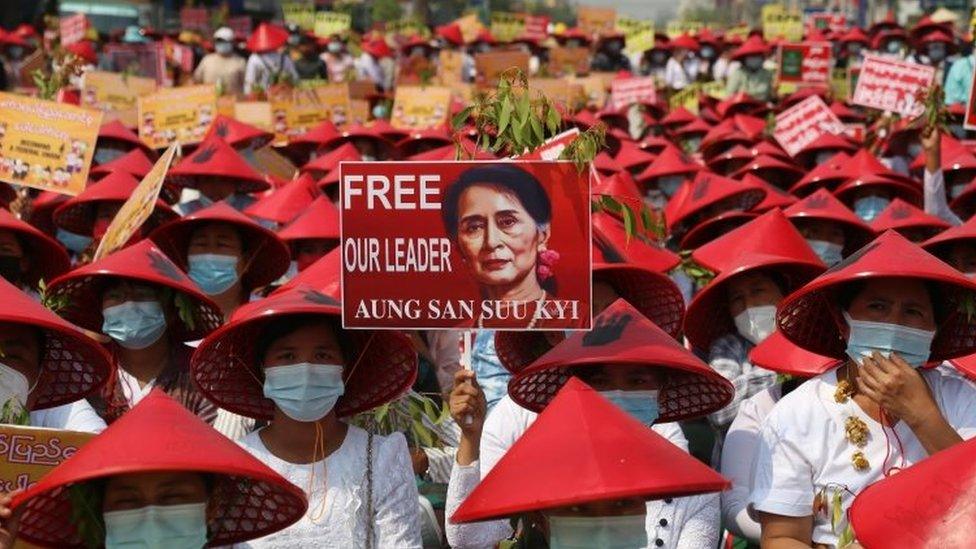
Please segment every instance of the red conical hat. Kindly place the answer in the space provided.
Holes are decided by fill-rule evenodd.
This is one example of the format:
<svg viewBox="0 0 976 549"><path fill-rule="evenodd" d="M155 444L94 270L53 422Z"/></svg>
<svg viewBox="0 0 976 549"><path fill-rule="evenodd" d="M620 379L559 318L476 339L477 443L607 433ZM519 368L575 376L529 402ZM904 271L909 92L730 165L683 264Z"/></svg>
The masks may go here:
<svg viewBox="0 0 976 549"><path fill-rule="evenodd" d="M660 121L660 125L664 126L667 129L673 129L692 122L698 117L683 106L679 106L671 111Z"/></svg>
<svg viewBox="0 0 976 549"><path fill-rule="evenodd" d="M315 264L326 262L328 276L309 284L290 285L288 290L280 291L235 312L230 321L201 342L191 360L191 369L197 385L203 394L220 407L244 416L267 420L273 418L274 403L263 395L262 377L254 343L270 323L291 315L320 315L338 321L341 317L341 306L339 301L340 257L334 252ZM417 355L408 338L397 331L341 330L336 335L342 345L349 367L345 374L345 391L334 408L338 416L346 417L368 410L397 398L414 383L417 371ZM301 274L308 281L307 269ZM324 289L334 290L327 294Z"/></svg>
<svg viewBox="0 0 976 549"><path fill-rule="evenodd" d="M962 224L948 228L921 244L925 250L939 258L945 260L944 255L952 244L970 241L970 243L976 243L976 217L973 217Z"/></svg>
<svg viewBox="0 0 976 549"><path fill-rule="evenodd" d="M895 231L888 231L785 299L780 305L777 314L778 327L787 338L810 352L840 359L845 358L846 340L841 327L847 328L839 306L838 291L849 284L874 278L895 277L919 279L937 284L940 289L939 298L949 305L950 313L941 320L931 347L931 361L935 362L971 353L973 337L976 333L976 318L954 311L957 305L974 298L976 284L954 269L907 240Z"/></svg>
<svg viewBox="0 0 976 549"><path fill-rule="evenodd" d="M692 159L678 148L672 145L668 145L653 161L645 170L635 177L639 182L645 182L653 178L670 175L693 174L703 169L703 167Z"/></svg>
<svg viewBox="0 0 976 549"><path fill-rule="evenodd" d="M696 118L695 120L676 129L672 133L677 138L685 138L697 135L704 136L712 127L710 124L701 118Z"/></svg>
<svg viewBox="0 0 976 549"><path fill-rule="evenodd" d="M862 122L866 119L864 115L855 111L840 101L833 101L830 106L831 111L843 122L847 123L854 122Z"/></svg>
<svg viewBox="0 0 976 549"><path fill-rule="evenodd" d="M784 210L786 217L792 220L797 219L815 219L835 222L844 226L846 237L845 251L851 252L859 248L874 238L874 231L826 189L820 189L802 200Z"/></svg>
<svg viewBox="0 0 976 549"><path fill-rule="evenodd" d="M0 314L0 323L9 323L33 326L42 333L39 365L41 376L33 393L34 400L33 411L72 403L98 391L108 378L112 367L112 359L102 346L72 325L5 280L0 277L0 298L4 304ZM10 214L0 209L0 220Z"/></svg>
<svg viewBox="0 0 976 549"><path fill-rule="evenodd" d="M724 272L741 264L741 256L748 254L762 254L790 258L802 263L820 264L819 259L803 237L780 210L771 210L752 221L695 250L691 257L700 265L715 272Z"/></svg>
<svg viewBox="0 0 976 549"><path fill-rule="evenodd" d="M787 340L779 331L775 331L754 347L748 354L749 361L754 365L779 373L807 378L819 375L837 366L842 362L837 359L826 357L809 352Z"/></svg>
<svg viewBox="0 0 976 549"><path fill-rule="evenodd" d="M668 226L671 233L679 238L699 223L706 220L702 215L704 209L720 202L732 201L736 203L728 209L740 209L746 212L764 199L766 191L758 186L720 176L707 171L699 171L691 185L686 185L689 189L681 201L676 203L673 209L669 205ZM672 200L680 197L676 194Z"/></svg>
<svg viewBox="0 0 976 549"><path fill-rule="evenodd" d="M399 152L395 145L388 139L381 134L374 128L356 124L345 128L336 136L322 144L322 149L329 150L335 148L344 143L349 142L356 138L360 138L373 140L376 145L384 149L388 158L393 159L398 158Z"/></svg>
<svg viewBox="0 0 976 549"><path fill-rule="evenodd" d="M729 123L721 124L712 128L702 139L699 149L703 157L707 160L714 156L722 153L737 144L747 147L751 147L756 140L743 131L732 126L730 118L725 120Z"/></svg>
<svg viewBox="0 0 976 549"><path fill-rule="evenodd" d="M649 244L638 238L628 235L623 223L614 217L604 212L597 212L592 215L593 239L605 250L603 254L619 257L622 261L635 264L641 267L657 272L664 273L669 271L680 263L680 256L660 246Z"/></svg>
<svg viewBox="0 0 976 549"><path fill-rule="evenodd" d="M140 403L27 490L17 495L11 506L23 513L20 518L18 536L32 543L55 547L84 548L86 544L74 521L67 518L81 516L83 511L75 508L79 499L71 487L117 475L167 471L203 473L212 480L208 507L208 546L224 546L262 537L286 528L303 517L307 509L307 501L302 489L292 484L231 440L220 434L159 389L154 389Z"/></svg>
<svg viewBox="0 0 976 549"><path fill-rule="evenodd" d="M932 43L942 43L948 45L947 49L950 54L955 51L955 42L952 36L941 29L936 29L925 34L920 38L918 40L918 45L923 46Z"/></svg>
<svg viewBox="0 0 976 549"><path fill-rule="evenodd" d="M278 279L287 271L290 261L289 249L273 232L263 227L224 202L219 202L160 227L148 236L176 263L183 266L187 266L187 256L190 240L194 231L203 226L213 223L226 223L235 227L241 234L241 240L245 245L246 257L241 259L250 262L242 276L245 287L253 289L262 287Z"/></svg>
<svg viewBox="0 0 976 549"><path fill-rule="evenodd" d="M8 231L14 234L20 242L23 253L30 258L30 268L24 275L23 282L32 288L36 287L39 280L49 281L70 269L70 258L61 244L35 227L19 219L7 210L0 208L0 232Z"/></svg>
<svg viewBox="0 0 976 549"><path fill-rule="evenodd" d="M594 319L594 329L587 332L575 332L511 379L509 383L509 394L514 401L525 408L537 412L543 409L572 375L574 367L597 366L608 367L634 365L657 369L667 374L660 393L660 422L667 422L702 416L720 409L731 400L734 390L730 382L713 370L623 299L619 299Z"/></svg>
<svg viewBox="0 0 976 549"><path fill-rule="evenodd" d="M645 150L658 156L663 150L669 146L675 146L672 142L663 136L649 135L638 142L638 146Z"/></svg>
<svg viewBox="0 0 976 549"><path fill-rule="evenodd" d="M893 171L882 163L869 151L865 148L861 148L844 163L845 174L850 178L857 178L869 174L877 175L897 181L910 184L915 183L913 179Z"/></svg>
<svg viewBox="0 0 976 549"><path fill-rule="evenodd" d="M461 505L451 518L452 522L458 523L514 516L530 511L536 511L600 501L610 501L629 498L659 499L720 491L731 486L728 481L617 407L575 377L569 380L545 410L515 443Z"/></svg>
<svg viewBox="0 0 976 549"><path fill-rule="evenodd" d="M253 217L273 221L279 224L284 224L293 220L304 211L320 194L316 181L307 173L303 173L297 178L287 183L283 186L262 197L245 209L244 213Z"/></svg>
<svg viewBox="0 0 976 549"><path fill-rule="evenodd" d="M708 168L712 171L719 174L728 175L738 170L750 162L751 160L759 155L758 149L754 147L750 148L737 144L729 149L708 159L707 164Z"/></svg>
<svg viewBox="0 0 976 549"><path fill-rule="evenodd" d="M241 155L217 135L212 135L207 139L203 141L192 154L183 159L175 166L170 169L167 175L167 179L176 184L188 187L193 187L197 177L202 176L228 179L234 181L238 186L238 192L246 193L266 191L271 187L261 174L257 173L246 161Z"/></svg>
<svg viewBox="0 0 976 549"><path fill-rule="evenodd" d="M700 47L697 41L687 33L685 33L671 40L669 44L672 49L678 48L682 48L694 51L698 51Z"/></svg>
<svg viewBox="0 0 976 549"><path fill-rule="evenodd" d="M107 142L118 142L123 143L133 148L137 148L145 152L152 154L152 149L147 146L138 136L117 119L102 124L99 130L96 145L101 145Z"/></svg>
<svg viewBox="0 0 976 549"><path fill-rule="evenodd" d="M53 221L59 227L76 234L89 236L93 235L97 204L102 203L112 203L121 206L135 191L140 182L131 175L121 171L111 173L59 206L53 213ZM144 225L144 230L147 232L169 221L179 218L179 215L161 200L157 200L154 208Z"/></svg>
<svg viewBox="0 0 976 549"><path fill-rule="evenodd" d="M435 34L440 37L443 38L455 46L460 46L464 43L463 38L462 30L459 24L455 23L451 23L449 24L443 25L436 27Z"/></svg>
<svg viewBox="0 0 976 549"><path fill-rule="evenodd" d="M53 212L58 206L71 198L67 195L50 191L42 191L32 200L26 220L29 224L46 234L53 237L57 234L57 228L53 222Z"/></svg>
<svg viewBox="0 0 976 549"><path fill-rule="evenodd" d="M929 214L901 200L896 198L870 222L870 228L879 234L889 230L901 231L911 229L924 229L931 232L930 237L950 227L948 223L940 218Z"/></svg>
<svg viewBox="0 0 976 549"><path fill-rule="evenodd" d="M846 182L834 190L835 196L846 204L853 205L855 190L872 187L882 188L891 194L895 198L899 198L906 202L920 207L923 200L921 186L916 183L905 183L880 174L865 174L857 177Z"/></svg>
<svg viewBox="0 0 976 549"><path fill-rule="evenodd" d="M636 212L641 210L644 206L644 197L630 173L626 171L622 171L609 175L596 177L591 185L591 196L598 200L602 196L609 196L626 205ZM621 214L615 216L622 219Z"/></svg>
<svg viewBox="0 0 976 549"><path fill-rule="evenodd" d="M300 171L304 173L309 172L317 172L324 175L339 167L340 161L362 161L361 155L352 143L346 143L333 150L317 156L309 161L301 167Z"/></svg>
<svg viewBox="0 0 976 549"><path fill-rule="evenodd" d="M319 196L308 205L300 215L278 232L278 237L287 243L305 239L317 239L338 240L340 236L340 214L337 208L331 203L327 197Z"/></svg>
<svg viewBox="0 0 976 549"><path fill-rule="evenodd" d="M104 164L93 167L90 171L91 177L105 175L114 171L122 171L141 179L151 170L154 164L152 160L140 149L134 149L124 155Z"/></svg>
<svg viewBox="0 0 976 549"><path fill-rule="evenodd" d="M741 180L763 187L767 192L766 197L758 204L752 208L751 212L763 213L773 209L780 209L788 207L796 203L797 199L795 196L780 188L767 182L752 174L746 174Z"/></svg>
<svg viewBox="0 0 976 549"><path fill-rule="evenodd" d="M680 250L693 250L708 243L721 236L759 217L757 212L729 211L710 218L697 225L681 238L679 246Z"/></svg>
<svg viewBox="0 0 976 549"><path fill-rule="evenodd" d="M64 300L66 304L58 313L65 319L89 331L101 332L103 322L101 297L105 287L118 279L129 279L171 289L181 293L188 302L192 316L192 325L187 324L181 317L179 324L169 326L169 331L178 341L191 341L199 339L223 323L223 316L218 306L203 294L189 278L150 241L146 239L89 264L79 267L49 283L48 292L54 300Z"/></svg>
<svg viewBox="0 0 976 549"><path fill-rule="evenodd" d="M839 152L826 161L819 163L794 185L789 191L800 197L806 196L821 188L833 189L849 178L845 164L851 157L843 152Z"/></svg>
<svg viewBox="0 0 976 549"><path fill-rule="evenodd" d="M334 169L315 183L323 193L328 192L329 188L336 185L340 182L340 170L336 170Z"/></svg>
<svg viewBox="0 0 976 549"><path fill-rule="evenodd" d="M743 92L739 92L719 102L716 106L716 111L719 116L725 118L737 112L748 112L753 114L757 114L767 110L764 103Z"/></svg>
<svg viewBox="0 0 976 549"><path fill-rule="evenodd" d="M413 161L435 161L440 160L455 161L457 158L457 146L452 144L412 155L409 159ZM466 137L461 137L460 142L462 151L461 156L461 160L494 160L499 158L497 156L478 147L476 143Z"/></svg>
<svg viewBox="0 0 976 549"><path fill-rule="evenodd" d="M409 131L394 127L387 118L381 118L373 121L369 126L372 130L387 139L394 142L401 140L409 135Z"/></svg>
<svg viewBox="0 0 976 549"><path fill-rule="evenodd" d="M731 58L734 60L739 60L747 56L757 54L765 56L769 54L769 49L767 45L760 36L754 35L750 35L741 46L734 51Z"/></svg>
<svg viewBox="0 0 976 549"><path fill-rule="evenodd" d="M769 182L775 184L779 183L782 189L790 189L804 174L804 170L793 164L779 160L774 157L761 154L732 174L732 178L741 178L747 174L752 174Z"/></svg>
<svg viewBox="0 0 976 549"><path fill-rule="evenodd" d="M820 151L828 150L843 151L847 153L854 153L859 148L843 136L829 133L825 133L802 148L797 155L797 159L802 162L803 159L814 155Z"/></svg>
<svg viewBox="0 0 976 549"><path fill-rule="evenodd" d="M431 145L435 148L453 144L453 140L451 134L445 127L441 126L411 132L405 137L396 142L395 145L399 150L402 157L408 157L421 151L422 148L426 148Z"/></svg>
<svg viewBox="0 0 976 549"><path fill-rule="evenodd" d="M641 148L634 141L623 141L619 150L614 158L618 164L628 171L645 167L656 159L655 155Z"/></svg>
<svg viewBox="0 0 976 549"><path fill-rule="evenodd" d="M232 147L236 149L252 148L256 150L270 143L275 138L273 133L239 121L234 118L221 114L217 114L203 139L205 140L212 135L216 135Z"/></svg>
<svg viewBox="0 0 976 549"><path fill-rule="evenodd" d="M866 46L871 42L869 38L860 27L852 27L838 39L839 42L844 43L849 43L853 42L860 43Z"/></svg>
<svg viewBox="0 0 976 549"><path fill-rule="evenodd" d="M967 440L954 445L867 487L855 498L849 513L851 524L859 542L865 547L911 547L919 549L969 549L973 543L973 533L976 529L976 511L973 497L976 492L976 440Z"/></svg>
<svg viewBox="0 0 976 549"><path fill-rule="evenodd" d="M255 29L247 40L246 44L246 48L253 53L263 53L275 51L282 47L287 43L288 31L276 25L267 22L263 22Z"/></svg>
<svg viewBox="0 0 976 549"><path fill-rule="evenodd" d="M623 171L625 169L605 150L601 150L594 158L592 165L599 173L606 175L610 175L617 172Z"/></svg>
<svg viewBox="0 0 976 549"><path fill-rule="evenodd" d="M288 148L296 146L307 147L313 149L320 147L329 142L340 135L339 131L333 123L329 120L325 120L303 133L289 138Z"/></svg>

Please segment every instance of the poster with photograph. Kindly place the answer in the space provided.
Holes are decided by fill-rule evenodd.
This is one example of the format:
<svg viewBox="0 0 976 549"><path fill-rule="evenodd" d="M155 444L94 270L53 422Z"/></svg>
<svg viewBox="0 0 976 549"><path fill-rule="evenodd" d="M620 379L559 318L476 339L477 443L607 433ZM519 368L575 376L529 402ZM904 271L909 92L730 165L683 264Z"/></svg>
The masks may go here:
<svg viewBox="0 0 976 549"><path fill-rule="evenodd" d="M591 322L591 258L589 173L568 162L506 160L463 162L344 162L340 164L343 283L343 322L347 328L431 329L476 328L535 330L589 329Z"/></svg>

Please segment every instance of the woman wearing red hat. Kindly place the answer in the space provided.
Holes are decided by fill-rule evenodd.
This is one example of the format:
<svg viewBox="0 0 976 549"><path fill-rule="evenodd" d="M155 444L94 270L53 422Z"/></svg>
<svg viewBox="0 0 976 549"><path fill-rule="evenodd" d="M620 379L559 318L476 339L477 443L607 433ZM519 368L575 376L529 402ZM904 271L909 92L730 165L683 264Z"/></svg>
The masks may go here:
<svg viewBox="0 0 976 549"><path fill-rule="evenodd" d="M674 90L680 90L695 82L699 74L699 62L694 53L699 51L699 42L686 33L674 39L669 43L672 53L666 64L664 82L667 87Z"/></svg>
<svg viewBox="0 0 976 549"><path fill-rule="evenodd" d="M738 93L744 93L760 101L767 101L773 98L773 72L763 67L766 57L769 53L769 48L760 37L752 35L732 55L732 60L741 62L741 66L731 72L726 87L727 95L732 96Z"/></svg>
<svg viewBox="0 0 976 549"><path fill-rule="evenodd" d="M839 545L841 538L850 539L846 518L852 499L868 485L976 434L976 390L966 381L923 366L972 352L972 334L976 328L976 318L959 309L976 297L976 284L891 230L785 299L777 313L777 326L786 338L809 352L845 361L838 367L812 379L782 399L772 411L762 431L751 502L759 513L764 547L774 548L816 544Z"/></svg>
<svg viewBox="0 0 976 549"><path fill-rule="evenodd" d="M575 333L517 374L509 383L509 394L498 403L484 423L483 432L479 423L461 418L462 436L449 490L455 503L466 496L478 479L489 479L496 464L500 467L518 440L534 431L538 412L542 412L571 376L579 377L632 417L686 451L687 443L675 421L701 416L724 406L732 396L731 385L621 298L594 319L594 330L584 333ZM644 524L647 537L654 545L692 548L713 546L718 540L717 499L703 496L647 502ZM491 547L512 533L509 521L492 521L468 525L448 524L448 535L456 547ZM483 413L484 401L469 372L459 372L451 400L452 412L463 416L465 412Z"/></svg>
<svg viewBox="0 0 976 549"><path fill-rule="evenodd" d="M11 507L18 520L6 525L18 538L35 545L70 548L103 547L110 549L132 547L165 547L177 549L195 549L241 543L286 528L302 516L308 503L299 489L188 412L161 391L155 390L130 412L26 490L14 496Z"/></svg>
<svg viewBox="0 0 976 549"><path fill-rule="evenodd" d="M265 22L260 24L248 39L246 45L248 50L252 52L246 63L244 78L244 93L248 95L266 91L270 86L287 81L297 83L299 79L293 63L285 48L288 37L288 31L273 24Z"/></svg>
<svg viewBox="0 0 976 549"><path fill-rule="evenodd" d="M827 267L831 267L874 238L873 230L838 200L827 190L822 188L805 198L786 208L783 212Z"/></svg>
<svg viewBox="0 0 976 549"><path fill-rule="evenodd" d="M7 210L0 208L0 277L28 294L36 295L39 281L49 281L68 270L70 266L70 260L64 249L58 242L34 227L16 217Z"/></svg>
<svg viewBox="0 0 976 549"><path fill-rule="evenodd" d="M291 247L291 256L297 264L297 271L301 272L331 251L338 247L340 234L339 211L327 197L320 196L297 218L278 232L278 237Z"/></svg>
<svg viewBox="0 0 976 549"><path fill-rule="evenodd" d="M154 387L159 387L178 400L188 409L207 421L213 420L217 409L193 386L189 371L190 350L182 343L197 340L221 324L222 317L217 306L203 295L184 273L147 239L54 279L48 286L49 300L58 306L60 315L82 328L106 336L108 348L114 357L116 367L113 376L100 394L90 400L103 419L110 424L142 399Z"/></svg>
<svg viewBox="0 0 976 549"><path fill-rule="evenodd" d="M215 132L197 146L195 151L170 169L167 173L167 184L199 191L200 197L175 206L181 215L187 215L220 201L225 201L238 210L242 210L253 203L256 199L249 194L269 190L270 184L247 163L245 159Z"/></svg>
<svg viewBox="0 0 976 549"><path fill-rule="evenodd" d="M100 127L93 159L93 164L102 165L117 159L134 150L138 149L146 153L153 154L152 150L142 142L136 134L116 119L106 123Z"/></svg>
<svg viewBox="0 0 976 549"><path fill-rule="evenodd" d="M236 414L266 421L267 426L249 434L238 443L259 459L304 490L310 502L307 514L290 528L252 542L251 547L420 547L418 495L404 435L376 436L346 422L347 418L396 399L414 383L417 370L417 356L407 337L395 331L347 331L340 328L341 306L335 295L340 285L338 268L312 286L300 284L278 292L236 314L233 320L202 341L193 357L192 368L197 385L217 405Z"/></svg>

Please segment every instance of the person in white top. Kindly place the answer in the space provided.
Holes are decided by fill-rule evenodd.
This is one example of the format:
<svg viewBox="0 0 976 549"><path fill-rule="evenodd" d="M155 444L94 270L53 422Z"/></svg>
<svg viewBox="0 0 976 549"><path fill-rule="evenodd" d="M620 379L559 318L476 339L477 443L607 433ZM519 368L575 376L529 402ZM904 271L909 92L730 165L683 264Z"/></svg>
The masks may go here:
<svg viewBox="0 0 976 549"><path fill-rule="evenodd" d="M246 436L239 444L303 490L310 501L308 511L297 523L277 533L251 541L247 547L264 548L320 547L413 548L422 546L418 494L406 441L399 431L383 437L349 424L344 418L385 404L408 389L416 376L417 356L406 336L390 330L372 333L339 329L340 309L338 299L301 283L291 289L275 293L242 312L218 332L201 343L191 365L197 385L219 406L238 414L268 421L268 425ZM334 272L319 287L338 288L339 272Z"/></svg>
<svg viewBox="0 0 976 549"><path fill-rule="evenodd" d="M842 546L854 539L845 517L854 497L870 484L976 434L976 390L968 381L920 367L972 352L971 339L964 335L976 329L976 318L955 312L955 304L976 297L976 284L893 231L889 231L787 298L780 306L776 320L783 335L809 352L845 360L842 366L814 378L780 400L769 415L761 435L750 502L759 514L763 546L772 549L813 545Z"/></svg>
<svg viewBox="0 0 976 549"><path fill-rule="evenodd" d="M593 331L573 334L513 378L509 385L509 394L498 403L487 418L481 433L480 420L470 422L464 417L474 408L473 416L484 413L484 395L473 383L473 373L466 371L458 372L450 406L462 429L462 436L448 491L446 514L451 516L481 479L486 477L502 457L532 425L540 412L570 375L578 376L631 415L685 451L687 444L679 427L671 422L677 418L693 417L721 407L732 397L732 386L621 298L597 316ZM656 546L691 548L717 545L719 531L717 498L713 494L651 501L646 506L646 537ZM453 547L490 548L513 533L510 523L504 519L470 524L447 523L446 528L448 541Z"/></svg>
<svg viewBox="0 0 976 549"><path fill-rule="evenodd" d="M694 53L699 50L699 44L690 36L685 34L674 39L670 44L672 54L665 65L665 85L674 90L680 90L695 82L698 77L700 63Z"/></svg>

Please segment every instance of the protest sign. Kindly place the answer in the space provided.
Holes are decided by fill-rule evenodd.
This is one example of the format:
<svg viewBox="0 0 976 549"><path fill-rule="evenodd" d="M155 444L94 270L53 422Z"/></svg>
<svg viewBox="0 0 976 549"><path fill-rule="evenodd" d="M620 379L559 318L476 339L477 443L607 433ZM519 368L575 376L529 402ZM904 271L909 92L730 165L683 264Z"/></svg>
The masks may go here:
<svg viewBox="0 0 976 549"><path fill-rule="evenodd" d="M163 148L175 142L183 144L200 142L215 116L217 99L215 88L212 84L174 88L163 88L154 93L140 97L137 99L139 137L152 148Z"/></svg>
<svg viewBox="0 0 976 549"><path fill-rule="evenodd" d="M519 69L524 73L528 73L529 54L525 52L513 50L507 51L497 51L475 54L475 64L478 75L478 81L480 85L493 86L497 84L499 77L502 73L514 67Z"/></svg>
<svg viewBox="0 0 976 549"><path fill-rule="evenodd" d="M136 75L155 79L158 85L163 85L167 81L165 49L161 42L135 44L127 43L109 43L104 46L102 55L105 65L100 67L107 71L120 73L124 72Z"/></svg>
<svg viewBox="0 0 976 549"><path fill-rule="evenodd" d="M643 104L656 102L656 91L654 77L647 77L642 77L622 79L615 79L611 84L610 106L613 110L618 111L632 104L638 103Z"/></svg>
<svg viewBox="0 0 976 549"><path fill-rule="evenodd" d="M509 42L522 36L525 29L526 17L528 16L524 13L498 12L492 11L490 21L490 32L495 39L502 42Z"/></svg>
<svg viewBox="0 0 976 549"><path fill-rule="evenodd" d="M180 11L180 25L183 30L195 31L207 36L210 32L210 17L208 9L203 7L183 7Z"/></svg>
<svg viewBox="0 0 976 549"><path fill-rule="evenodd" d="M269 90L268 94L271 111L272 129L276 134L276 142L280 143L287 142L289 136L298 135L326 120L330 121L337 125L344 125L349 121L350 109L349 86L345 83L327 83L311 88L298 88L282 87Z"/></svg>
<svg viewBox="0 0 976 549"><path fill-rule="evenodd" d="M446 87L437 87L403 86L397 88L390 123L395 127L405 129L424 129L445 124L448 120L451 97L451 89Z"/></svg>
<svg viewBox="0 0 976 549"><path fill-rule="evenodd" d="M530 40L541 41L545 40L548 36L548 28L550 20L549 16L533 15L527 15L525 18L523 33L519 38Z"/></svg>
<svg viewBox="0 0 976 549"><path fill-rule="evenodd" d="M854 90L853 103L861 106L895 112L907 116L918 116L925 108L919 97L932 83L935 73L934 67L865 53Z"/></svg>
<svg viewBox="0 0 976 549"><path fill-rule="evenodd" d="M245 16L237 16L228 18L226 22L226 26L232 29L236 37L246 37L250 35L252 31L252 22L249 16L243 15Z"/></svg>
<svg viewBox="0 0 976 549"><path fill-rule="evenodd" d="M64 194L75 195L84 190L103 115L100 111L61 103L57 103L14 94L0 93L0 181L52 191Z"/></svg>
<svg viewBox="0 0 976 549"><path fill-rule="evenodd" d="M137 98L153 92L158 88L154 79L123 74L98 71L89 71L84 73L82 80L80 101L82 106L98 109L102 111L111 118L117 118L129 127L137 126Z"/></svg>
<svg viewBox="0 0 976 549"><path fill-rule="evenodd" d="M588 104L602 109L607 100L608 94L606 73L598 73L583 77L568 77L567 80L582 87L582 90ZM612 81L613 74L611 72L609 81Z"/></svg>
<svg viewBox="0 0 976 549"><path fill-rule="evenodd" d="M675 38L684 34L696 34L706 27L705 23L698 21L669 21L666 27L666 33L669 38Z"/></svg>
<svg viewBox="0 0 976 549"><path fill-rule="evenodd" d="M289 159L278 152L270 144L256 150L245 156L251 164L254 169L260 173L269 174L282 180L287 181L292 180L297 171L296 167Z"/></svg>
<svg viewBox="0 0 976 549"><path fill-rule="evenodd" d="M409 18L405 17L395 21L384 22L384 27L386 34L393 36L414 36L414 35L426 37L430 34L430 29L421 21L415 18Z"/></svg>
<svg viewBox="0 0 976 549"><path fill-rule="evenodd" d="M517 157L520 160L535 160L554 161L559 159L565 147L574 140L580 133L579 128L574 127L547 140L540 146L532 151Z"/></svg>
<svg viewBox="0 0 976 549"><path fill-rule="evenodd" d="M464 53L460 51L446 49L439 51L438 60L437 75L440 83L447 86L464 81L463 80L462 70L464 61Z"/></svg>
<svg viewBox="0 0 976 549"><path fill-rule="evenodd" d="M314 34L321 38L327 38L333 35L342 35L347 34L351 27L351 15L347 13L324 11L320 11L315 14L314 29Z"/></svg>
<svg viewBox="0 0 976 549"><path fill-rule="evenodd" d="M836 115L829 108L820 97L814 95L804 100L776 116L776 121L774 137L790 156L794 156L807 145L826 133L837 134L843 134L846 128Z"/></svg>
<svg viewBox="0 0 976 549"><path fill-rule="evenodd" d="M313 30L315 22L315 4L314 0L282 0L281 7L283 18L286 24L294 24L306 31Z"/></svg>
<svg viewBox="0 0 976 549"><path fill-rule="evenodd" d="M266 101L238 101L233 104L234 110L230 116L240 122L254 126L265 131L274 132L274 125L272 115L271 103Z"/></svg>
<svg viewBox="0 0 976 549"><path fill-rule="evenodd" d="M679 90L675 91L668 99L669 106L670 110L674 110L680 107L682 107L697 115L699 111L699 97L702 89L696 84L691 84Z"/></svg>
<svg viewBox="0 0 976 549"><path fill-rule="evenodd" d="M132 238L151 215L154 209L165 180L165 176L176 153L178 145L174 142L156 162L129 197L122 205L109 225L93 256L93 261L100 259L123 247Z"/></svg>
<svg viewBox="0 0 976 549"><path fill-rule="evenodd" d="M737 38L743 41L747 38L750 33L752 29L747 25L740 25L727 29L723 35L726 40Z"/></svg>
<svg viewBox="0 0 976 549"><path fill-rule="evenodd" d="M778 51L778 81L811 84L825 84L829 82L830 76L832 51L830 43L822 42L808 42L800 44L782 44Z"/></svg>
<svg viewBox="0 0 976 549"><path fill-rule="evenodd" d="M60 42L62 47L70 45L79 42L84 38L89 25L86 17L84 13L78 13L73 15L61 18L59 22L60 36Z"/></svg>
<svg viewBox="0 0 976 549"><path fill-rule="evenodd" d="M606 8L583 6L577 7L577 26L584 32L591 35L608 35L614 32L616 25L617 16L615 8Z"/></svg>
<svg viewBox="0 0 976 549"><path fill-rule="evenodd" d="M588 100L582 85L578 84L567 79L557 78L531 78L527 81L530 92L535 92L552 100L555 104L564 106L572 111L576 110Z"/></svg>
<svg viewBox="0 0 976 549"><path fill-rule="evenodd" d="M464 43L473 43L480 31L484 28L476 14L470 14L455 20L454 23L460 27Z"/></svg>
<svg viewBox="0 0 976 549"><path fill-rule="evenodd" d="M790 42L800 42L803 37L803 26L802 15L797 11L787 11L782 5L776 4L768 4L762 7L762 20L763 36L766 41L782 38Z"/></svg>
<svg viewBox="0 0 976 549"><path fill-rule="evenodd" d="M348 328L445 329L451 328L552 329L586 329L590 327L590 222L589 171L578 171L572 162L506 161L455 162L344 162L340 164L341 196L343 323ZM516 291L525 297L511 297ZM375 222L380 215L385 223Z"/></svg>
<svg viewBox="0 0 976 549"><path fill-rule="evenodd" d="M618 17L616 24L616 28L625 36L625 51L634 54L640 54L647 50L652 49L654 45L654 25L652 21L646 21L628 17Z"/></svg>
<svg viewBox="0 0 976 549"><path fill-rule="evenodd" d="M808 15L807 25L808 29L812 30L829 31L835 33L841 33L847 30L846 15L839 13L820 12L816 13L812 13Z"/></svg>
<svg viewBox="0 0 976 549"><path fill-rule="evenodd" d="M7 493L25 490L35 484L52 469L75 454L77 450L96 435L91 433L7 424L0 424L0 491Z"/></svg>
<svg viewBox="0 0 976 549"><path fill-rule="evenodd" d="M968 130L976 130L976 99L974 99L972 80L976 80L976 70L971 77L971 83L969 96L967 102L967 107L963 122L964 124L964 128Z"/></svg>
<svg viewBox="0 0 976 549"><path fill-rule="evenodd" d="M589 49L585 47L554 47L550 49L548 66L549 74L553 76L584 74L589 73L591 56Z"/></svg>

